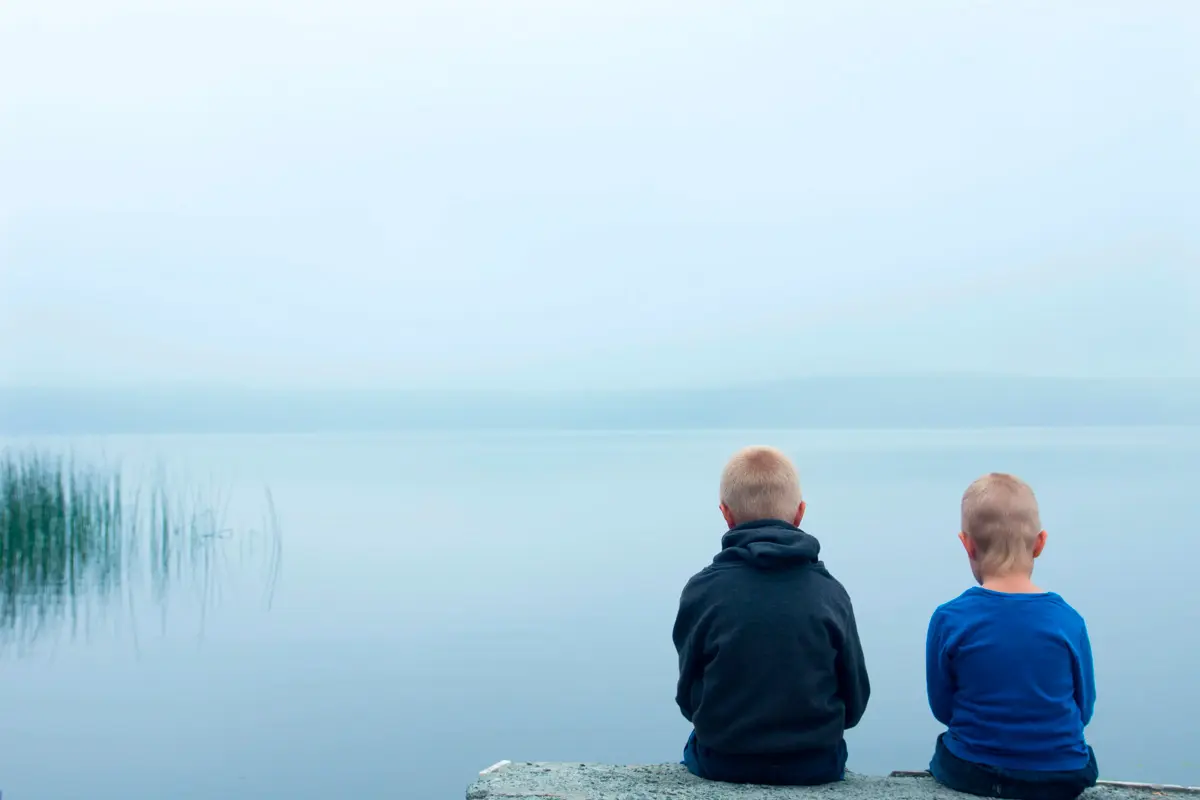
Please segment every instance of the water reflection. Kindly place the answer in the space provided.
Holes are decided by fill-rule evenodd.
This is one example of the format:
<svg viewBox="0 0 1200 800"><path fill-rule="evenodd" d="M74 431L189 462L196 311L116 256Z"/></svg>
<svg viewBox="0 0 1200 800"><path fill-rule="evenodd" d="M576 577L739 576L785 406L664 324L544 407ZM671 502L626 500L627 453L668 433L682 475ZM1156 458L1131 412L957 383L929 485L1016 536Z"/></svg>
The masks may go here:
<svg viewBox="0 0 1200 800"><path fill-rule="evenodd" d="M251 567L268 608L283 564L279 519L269 490L264 490L259 526L238 526L229 521L229 500L216 491L182 490L160 469L154 479L130 489L127 478L116 465L78 462L52 453L6 450L0 458L0 645L26 647L44 635L68 627L71 637L87 631L90 623L115 611L128 615L136 626L137 609L148 601L160 610L165 625L167 604L180 590L191 589L203 624L208 606L218 598L224 577Z"/></svg>

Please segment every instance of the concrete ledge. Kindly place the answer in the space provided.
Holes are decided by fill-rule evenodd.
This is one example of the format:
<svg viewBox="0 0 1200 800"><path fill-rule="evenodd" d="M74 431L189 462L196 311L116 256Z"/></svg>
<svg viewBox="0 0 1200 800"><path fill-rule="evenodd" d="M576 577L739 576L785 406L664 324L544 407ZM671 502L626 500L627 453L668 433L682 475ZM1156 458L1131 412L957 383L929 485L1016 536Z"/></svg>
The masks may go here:
<svg viewBox="0 0 1200 800"><path fill-rule="evenodd" d="M886 778L849 774L844 782L817 787L763 787L708 782L694 777L678 764L634 765L516 762L502 761L484 770L467 791L468 800L645 800L664 798L672 800L964 800L969 797L940 786L924 773L896 772ZM1200 788L1105 782L1084 794L1088 800L1149 800L1159 795L1181 793L1200 798Z"/></svg>

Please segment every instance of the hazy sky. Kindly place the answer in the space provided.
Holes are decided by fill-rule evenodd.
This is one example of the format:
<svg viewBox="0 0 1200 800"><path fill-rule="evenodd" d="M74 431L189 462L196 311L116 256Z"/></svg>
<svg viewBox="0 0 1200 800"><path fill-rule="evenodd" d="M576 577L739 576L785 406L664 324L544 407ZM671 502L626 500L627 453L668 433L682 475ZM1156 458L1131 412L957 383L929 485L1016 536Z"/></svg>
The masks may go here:
<svg viewBox="0 0 1200 800"><path fill-rule="evenodd" d="M0 383L107 383L191 379L265 384L627 386L865 371L951 369L1060 374L1200 374L1200 4L1192 0L779 2L710 0L400 0L1 0L0 5Z"/></svg>

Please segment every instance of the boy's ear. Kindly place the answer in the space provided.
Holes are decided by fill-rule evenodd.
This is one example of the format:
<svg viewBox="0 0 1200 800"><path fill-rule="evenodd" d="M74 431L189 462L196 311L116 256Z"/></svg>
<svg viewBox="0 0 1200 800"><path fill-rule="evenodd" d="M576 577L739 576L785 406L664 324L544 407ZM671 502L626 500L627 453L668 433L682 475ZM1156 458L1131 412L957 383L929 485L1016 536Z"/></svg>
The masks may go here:
<svg viewBox="0 0 1200 800"><path fill-rule="evenodd" d="M1032 554L1035 559L1040 556L1045 546L1047 538L1047 532L1044 530L1040 531L1035 540Z"/></svg>
<svg viewBox="0 0 1200 800"><path fill-rule="evenodd" d="M731 511L726 505L722 503L718 506L729 528L731 531L737 524Z"/></svg>
<svg viewBox="0 0 1200 800"><path fill-rule="evenodd" d="M806 503L802 500L799 505L794 519L792 523L794 527L799 527L806 510Z"/></svg>
<svg viewBox="0 0 1200 800"><path fill-rule="evenodd" d="M965 532L961 532L957 535L967 553L968 557L971 561L975 561L975 548L974 544Z"/></svg>

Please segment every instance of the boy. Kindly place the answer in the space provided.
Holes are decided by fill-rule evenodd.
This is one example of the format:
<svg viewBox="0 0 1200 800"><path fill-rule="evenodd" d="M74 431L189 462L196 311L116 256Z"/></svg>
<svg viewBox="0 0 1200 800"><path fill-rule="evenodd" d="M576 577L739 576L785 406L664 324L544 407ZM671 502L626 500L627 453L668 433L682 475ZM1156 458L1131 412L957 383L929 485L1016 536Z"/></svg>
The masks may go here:
<svg viewBox="0 0 1200 800"><path fill-rule="evenodd" d="M782 453L770 447L751 447L738 452L726 466L720 483L720 509L729 529L713 562L689 580L683 591L673 633L680 669L676 702L694 729L684 750L683 764L698 777L725 782L788 785L815 785L843 779L847 755L843 732L857 725L866 709L870 688L850 597L819 560L819 542L798 528L806 509L795 467Z"/></svg>
<svg viewBox="0 0 1200 800"><path fill-rule="evenodd" d="M1041 526L1037 502L1031 487L1014 476L992 472L970 484L962 499L960 537L978 585L938 608L932 616L927 635L927 693L933 715L949 729L938 738L929 771L944 785L970 794L1016 800L1072 800L1097 782L1098 770L1094 753L1085 740L1084 729L1092 717L1096 695L1089 638L1083 618L1057 594L1039 589L1031 580L1034 560L1042 553L1048 536Z"/></svg>

